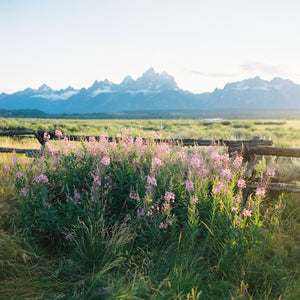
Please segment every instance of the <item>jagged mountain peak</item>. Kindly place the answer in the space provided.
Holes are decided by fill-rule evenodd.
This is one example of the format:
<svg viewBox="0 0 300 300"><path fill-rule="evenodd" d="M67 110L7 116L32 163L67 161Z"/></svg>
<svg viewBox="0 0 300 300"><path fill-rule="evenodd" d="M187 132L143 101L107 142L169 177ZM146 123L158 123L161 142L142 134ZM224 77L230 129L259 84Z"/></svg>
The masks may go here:
<svg viewBox="0 0 300 300"><path fill-rule="evenodd" d="M145 71L142 75L143 78L148 78L154 76L159 74L157 73L155 73L155 71L153 67L150 67L149 69Z"/></svg>
<svg viewBox="0 0 300 300"><path fill-rule="evenodd" d="M113 83L107 79L106 79L102 81L99 81L95 80L91 87L87 88L90 90L99 89L99 88L108 87L112 85L113 85Z"/></svg>
<svg viewBox="0 0 300 300"><path fill-rule="evenodd" d="M61 93L70 92L76 91L75 90L73 87L69 86L65 89L61 89L57 92Z"/></svg>
<svg viewBox="0 0 300 300"><path fill-rule="evenodd" d="M50 88L51 87L45 84L42 84L38 89L37 91L40 92L50 92L53 90Z"/></svg>
<svg viewBox="0 0 300 300"><path fill-rule="evenodd" d="M121 85L124 85L129 84L135 81L133 79L130 75L127 75L123 80L121 83Z"/></svg>
<svg viewBox="0 0 300 300"><path fill-rule="evenodd" d="M296 86L300 87L299 86L290 80L279 78L281 77L275 77L271 80L270 81L266 80L263 79L258 76L255 77L246 79L236 82L234 82L226 84L223 90L227 92L235 91L254 90L263 90L265 91L274 89L279 90L283 89L284 88L289 89Z"/></svg>
<svg viewBox="0 0 300 300"><path fill-rule="evenodd" d="M267 87L269 84L269 82L260 78L261 77L257 76L256 77L245 79L241 81L235 82L233 82L226 84L223 90L227 91L236 90L258 89L262 89Z"/></svg>
<svg viewBox="0 0 300 300"><path fill-rule="evenodd" d="M178 87L173 77L167 73L165 71L160 74L155 72L153 68L154 67L150 67L147 71L143 73L141 77L139 77L136 81L137 87L138 85L140 89L157 90L173 90L178 89Z"/></svg>

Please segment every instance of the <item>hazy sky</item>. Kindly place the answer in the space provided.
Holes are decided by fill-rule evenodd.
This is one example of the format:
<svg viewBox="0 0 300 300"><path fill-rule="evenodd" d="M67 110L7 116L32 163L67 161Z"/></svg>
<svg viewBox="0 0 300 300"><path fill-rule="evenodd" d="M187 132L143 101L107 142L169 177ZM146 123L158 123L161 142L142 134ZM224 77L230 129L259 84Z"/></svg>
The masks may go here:
<svg viewBox="0 0 300 300"><path fill-rule="evenodd" d="M135 79L152 66L158 72L165 71L173 76L180 88L194 92L212 91L215 87L222 88L228 82L240 80L258 75L264 79L269 80L276 76L289 79L300 85L300 0L292 0L148 0L0 0L0 92L11 92L29 87L36 88L45 83L55 89L65 88L70 85L75 88L88 87L96 80L108 79L119 84L126 75L130 75Z"/></svg>

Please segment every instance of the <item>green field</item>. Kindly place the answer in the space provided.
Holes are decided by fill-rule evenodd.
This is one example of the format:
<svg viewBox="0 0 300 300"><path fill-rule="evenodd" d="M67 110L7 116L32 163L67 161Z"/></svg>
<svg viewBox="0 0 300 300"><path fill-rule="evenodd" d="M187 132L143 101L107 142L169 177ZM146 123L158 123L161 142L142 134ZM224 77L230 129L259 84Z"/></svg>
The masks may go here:
<svg viewBox="0 0 300 300"><path fill-rule="evenodd" d="M253 193L245 207L240 207L243 188L242 175L245 167L238 156L229 157L223 148L192 147L185 149L152 142L145 145L138 139L135 143L131 137L167 138L232 139L250 139L254 136L273 141L274 145L282 147L300 147L300 121L294 120L114 120L19 119L1 118L0 129L57 129L67 134L122 136L124 140L120 144L108 143L103 136L100 142L83 142L51 141L43 157L36 160L15 154L0 154L0 299L287 299L300 299L300 195L264 192L275 168L275 176L281 181L300 183L300 159L257 157L254 173L260 180L262 189ZM36 140L0 137L0 147L38 148L40 144Z"/></svg>
<svg viewBox="0 0 300 300"><path fill-rule="evenodd" d="M150 120L113 120L107 119L95 120L50 119L0 118L0 130L9 129L40 129L44 130L59 129L64 133L71 134L99 135L103 132L110 136L115 136L125 130L130 130L133 135L138 135L148 137L154 132L161 132L163 138L203 138L250 139L255 135L263 139L272 139L277 146L288 146L299 147L300 141L300 120L222 120L218 121L208 120L160 120L156 119Z"/></svg>

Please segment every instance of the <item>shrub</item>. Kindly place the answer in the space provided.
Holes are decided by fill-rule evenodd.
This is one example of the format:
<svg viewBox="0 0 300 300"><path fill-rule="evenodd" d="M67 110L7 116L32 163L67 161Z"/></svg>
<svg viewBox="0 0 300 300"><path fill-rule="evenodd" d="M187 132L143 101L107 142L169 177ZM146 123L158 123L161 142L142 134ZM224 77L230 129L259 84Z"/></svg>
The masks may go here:
<svg viewBox="0 0 300 300"><path fill-rule="evenodd" d="M221 124L225 126L231 125L233 123L230 121L222 121Z"/></svg>

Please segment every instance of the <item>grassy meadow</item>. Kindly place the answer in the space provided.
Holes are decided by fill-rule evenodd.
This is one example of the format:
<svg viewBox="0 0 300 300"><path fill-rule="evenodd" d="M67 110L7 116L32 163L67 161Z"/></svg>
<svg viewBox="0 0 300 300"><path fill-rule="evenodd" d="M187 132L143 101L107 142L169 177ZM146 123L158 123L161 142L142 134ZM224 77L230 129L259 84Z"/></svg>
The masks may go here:
<svg viewBox="0 0 300 300"><path fill-rule="evenodd" d="M131 134L135 136L140 136L151 137L152 133L159 131L163 138L201 138L205 139L214 138L239 139L251 139L254 135L264 139L272 139L275 146L300 147L300 120L221 120L217 121L211 120L188 120L184 119L178 120L163 120L159 119L147 120L123 120L95 119L91 120L81 119L46 119L0 118L0 130L11 129L32 129L51 130L59 128L65 134L99 135L103 131L109 136L114 136L125 131L130 130Z"/></svg>
<svg viewBox="0 0 300 300"><path fill-rule="evenodd" d="M284 181L300 183L300 161L296 159L257 157L255 174L259 179L259 187L251 196L245 206L241 207L242 194L245 187L243 173L246 167L238 153L230 157L223 147L172 147L164 143L156 144L151 140L144 144L139 137L160 138L197 138L250 139L254 136L273 140L274 145L282 147L300 147L300 121L266 120L100 120L4 119L0 120L0 129L53 129L64 134L80 134L90 136L88 140L75 143L67 140L49 141L42 157L34 159L14 154L0 154L0 299L300 299L300 195L271 193L267 191L267 183L275 176ZM37 140L0 137L0 147L39 148ZM119 142L107 143L106 136L123 137ZM92 137L97 135L102 137L98 143Z"/></svg>

